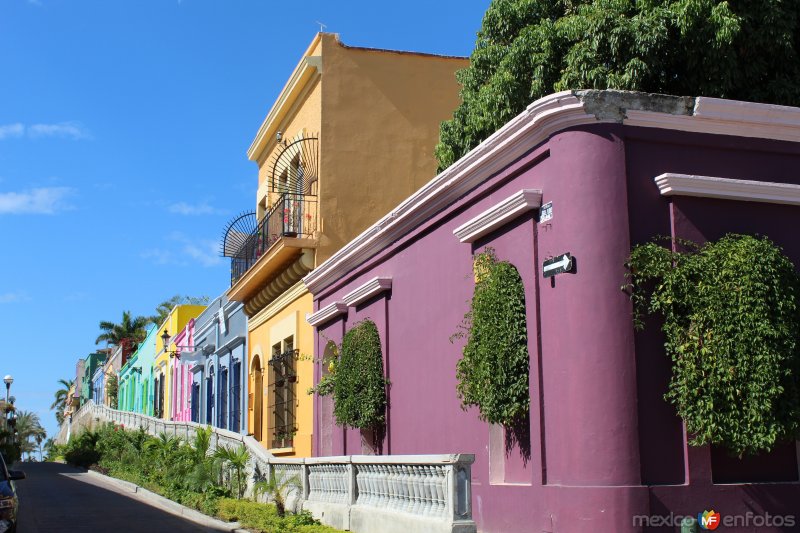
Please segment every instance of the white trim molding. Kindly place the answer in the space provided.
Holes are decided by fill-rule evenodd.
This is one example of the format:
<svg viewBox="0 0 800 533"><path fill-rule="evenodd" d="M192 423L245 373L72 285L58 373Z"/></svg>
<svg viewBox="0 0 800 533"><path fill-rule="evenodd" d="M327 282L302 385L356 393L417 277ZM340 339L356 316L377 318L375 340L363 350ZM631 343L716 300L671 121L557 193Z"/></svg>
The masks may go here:
<svg viewBox="0 0 800 533"><path fill-rule="evenodd" d="M792 205L800 205L800 185L772 182L747 180L669 173L665 173L653 178L662 196L686 196L769 203Z"/></svg>
<svg viewBox="0 0 800 533"><path fill-rule="evenodd" d="M391 289L392 285L392 277L376 277L357 288L341 298L347 306L352 307L357 305L380 293Z"/></svg>
<svg viewBox="0 0 800 533"><path fill-rule="evenodd" d="M307 321L311 326L316 327L338 316L347 312L348 306L344 303L340 301L336 301L324 307L318 311L307 316Z"/></svg>
<svg viewBox="0 0 800 533"><path fill-rule="evenodd" d="M622 91L565 91L546 96L534 102L524 111L401 203L389 213L344 246L302 279L315 298L328 287L355 271L368 260L411 233L428 219L442 212L487 179L554 135L570 127L611 123L657 129L800 142L800 108L700 97L695 98L669 97Z"/></svg>
<svg viewBox="0 0 800 533"><path fill-rule="evenodd" d="M508 198L486 210L455 229L452 233L463 243L471 243L500 227L507 224L524 213L541 207L542 191L535 189L523 189Z"/></svg>
<svg viewBox="0 0 800 533"><path fill-rule="evenodd" d="M323 289L413 230L430 217L436 215L483 182L489 177L524 155L533 147L547 140L552 134L570 127L601 122L614 122L614 120L601 120L586 111L581 100L570 91L563 91L542 98L531 104L527 109L496 132L405 200L393 210L340 249L324 262L303 278L306 285L315 296Z"/></svg>

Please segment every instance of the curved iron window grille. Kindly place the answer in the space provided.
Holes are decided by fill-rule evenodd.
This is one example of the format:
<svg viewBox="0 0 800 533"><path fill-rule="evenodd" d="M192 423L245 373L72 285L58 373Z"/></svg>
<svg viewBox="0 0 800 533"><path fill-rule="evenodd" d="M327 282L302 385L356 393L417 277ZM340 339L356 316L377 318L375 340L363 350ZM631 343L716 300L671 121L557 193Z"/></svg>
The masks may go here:
<svg viewBox="0 0 800 533"><path fill-rule="evenodd" d="M274 400L272 413L274 422L271 448L282 448L291 447L297 428L295 422L296 389L297 377L295 363L299 356L299 350L293 348L291 344L287 342L285 351L281 353L274 353L268 363L272 367L274 379L271 385Z"/></svg>
<svg viewBox="0 0 800 533"><path fill-rule="evenodd" d="M312 136L298 139L288 144L273 158L270 182L270 192L300 194L310 194L312 185L316 182L319 176L319 138Z"/></svg>

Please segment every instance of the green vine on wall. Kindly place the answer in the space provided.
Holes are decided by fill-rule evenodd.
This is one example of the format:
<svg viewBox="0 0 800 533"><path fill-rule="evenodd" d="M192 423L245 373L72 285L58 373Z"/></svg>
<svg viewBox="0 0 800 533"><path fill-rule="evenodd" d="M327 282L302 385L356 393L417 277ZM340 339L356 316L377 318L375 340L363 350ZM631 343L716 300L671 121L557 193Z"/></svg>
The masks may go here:
<svg viewBox="0 0 800 533"><path fill-rule="evenodd" d="M388 383L384 376L381 343L377 327L373 321L367 319L356 324L345 333L341 345L332 350L331 354L322 361L322 365L328 365L329 371L309 393L316 393L322 396L332 396L334 403L334 416L338 425L361 429L378 429L385 425L387 400L386 391Z"/></svg>
<svg viewBox="0 0 800 533"><path fill-rule="evenodd" d="M678 243L688 251L674 252L653 242L634 247L630 257L627 289L633 301L635 326L642 329L644 314L662 315L666 353L673 361L672 376L665 398L675 405L692 437L691 445L719 444L739 456L770 450L777 442L795 437L800 426L800 279L791 261L767 238L732 234L701 246Z"/></svg>
<svg viewBox="0 0 800 533"><path fill-rule="evenodd" d="M463 349L463 357L457 363L457 390L463 410L473 406L478 407L480 420L511 427L527 416L530 406L529 381L529 359L524 287L518 271L511 263L498 260L492 248L476 256L474 265L476 283L470 309L454 338L466 336L468 341Z"/></svg>

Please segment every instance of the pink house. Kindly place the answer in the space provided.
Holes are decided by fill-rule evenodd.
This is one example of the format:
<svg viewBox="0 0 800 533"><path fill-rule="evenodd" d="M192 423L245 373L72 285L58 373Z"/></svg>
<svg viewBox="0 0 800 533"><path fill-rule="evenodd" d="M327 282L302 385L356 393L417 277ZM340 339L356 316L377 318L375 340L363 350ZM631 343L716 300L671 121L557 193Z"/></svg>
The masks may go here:
<svg viewBox="0 0 800 533"><path fill-rule="evenodd" d="M193 380L191 369L195 362L183 361L178 357L170 358L170 373L172 381L171 412L175 421L191 421L191 395ZM187 352L194 350L195 319L190 319L186 326L174 337L173 342L178 353Z"/></svg>

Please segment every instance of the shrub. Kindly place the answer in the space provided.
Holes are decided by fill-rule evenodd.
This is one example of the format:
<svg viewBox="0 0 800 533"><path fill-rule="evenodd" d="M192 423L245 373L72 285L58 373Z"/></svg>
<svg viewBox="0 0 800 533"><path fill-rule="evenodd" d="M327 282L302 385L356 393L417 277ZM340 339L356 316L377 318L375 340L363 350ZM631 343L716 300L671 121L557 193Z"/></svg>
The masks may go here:
<svg viewBox="0 0 800 533"><path fill-rule="evenodd" d="M372 320L365 320L355 325L345 333L340 350L341 354L338 362L335 366L333 385L334 415L339 425L362 429L374 429L384 426L386 413L386 388L388 383L384 376L381 343L377 328Z"/></svg>
<svg viewBox="0 0 800 533"><path fill-rule="evenodd" d="M465 316L460 330L454 337L468 336L462 359L457 362L456 374L458 379L457 390L464 409L477 405L481 420L510 427L517 425L527 415L530 403L529 384L529 360L524 287L517 269L508 262L498 261L492 249L487 249L484 253L478 254L475 259L476 284L470 310Z"/></svg>
<svg viewBox="0 0 800 533"><path fill-rule="evenodd" d="M274 505L244 500L228 499L221 499L219 503L219 509L218 516L224 520L240 522L246 528L261 532L276 533L337 533L339 530L321 524L306 511L296 514L288 514L283 517L279 516Z"/></svg>
<svg viewBox="0 0 800 533"><path fill-rule="evenodd" d="M793 438L800 426L800 279L791 261L768 239L742 235L728 235L718 241L699 246L682 243L689 251L677 253L651 242L632 249L628 285L634 304L636 326L642 328L641 314L662 315L666 353L673 361L672 376L665 398L673 404L684 421L693 445L721 444L737 455L752 454L771 449L778 441Z"/></svg>

